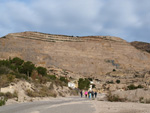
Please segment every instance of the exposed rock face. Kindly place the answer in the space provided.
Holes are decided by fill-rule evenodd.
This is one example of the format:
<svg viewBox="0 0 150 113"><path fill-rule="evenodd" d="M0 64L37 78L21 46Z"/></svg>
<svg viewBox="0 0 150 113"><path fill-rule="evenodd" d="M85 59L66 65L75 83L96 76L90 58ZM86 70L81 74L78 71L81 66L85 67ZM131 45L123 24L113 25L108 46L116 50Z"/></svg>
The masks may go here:
<svg viewBox="0 0 150 113"><path fill-rule="evenodd" d="M32 101L37 99L40 99L40 95L39 98L37 97L31 97L27 95L27 90L33 91L34 92L38 90L38 91L41 90L41 87L45 87L49 88L52 84L51 90L50 90L52 94L54 93L58 96L64 96L62 97L76 95L77 93L72 90L71 91L68 87L64 86L56 86L50 82L46 82L48 83L44 85L45 84L38 85L30 82L30 83L26 81L18 80L20 81L16 80L16 82L12 83L7 87L1 88L1 92L4 93L5 93L9 92L13 94L15 91L17 94L17 96L16 101L19 102L23 102Z"/></svg>
<svg viewBox="0 0 150 113"><path fill-rule="evenodd" d="M146 52L143 52L139 50L134 47L129 43L117 37L103 36L96 36L80 37L76 37L60 35L55 35L47 34L36 32L23 32L21 33L17 33L9 34L6 36L2 38L0 38L0 59L5 59L11 57L19 57L25 60L29 60L35 63L35 64L44 66L48 68L49 67L56 67L75 73L85 76L90 77L94 77L99 78L100 76L112 71L113 69L122 70L134 70L138 71L145 70L149 70L150 62L150 54Z"/></svg>
<svg viewBox="0 0 150 113"><path fill-rule="evenodd" d="M136 42L131 42L131 45L135 46L134 47L143 51L145 51L149 53L150 53L150 43L142 42L134 41Z"/></svg>
<svg viewBox="0 0 150 113"><path fill-rule="evenodd" d="M148 103L145 101L150 101L150 90L138 89L134 90L120 91L118 90L112 93L113 95L117 95L120 97L118 98L127 99L127 101L136 102Z"/></svg>

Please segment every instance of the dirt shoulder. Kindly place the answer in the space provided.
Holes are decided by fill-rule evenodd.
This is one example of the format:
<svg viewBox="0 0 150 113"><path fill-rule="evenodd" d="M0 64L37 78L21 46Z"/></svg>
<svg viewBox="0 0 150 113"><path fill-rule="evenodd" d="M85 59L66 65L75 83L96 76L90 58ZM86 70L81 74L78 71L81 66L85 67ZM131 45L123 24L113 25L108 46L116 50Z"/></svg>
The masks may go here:
<svg viewBox="0 0 150 113"><path fill-rule="evenodd" d="M96 112L94 113L149 113L150 109L150 105L148 104L137 103L125 102L113 102L101 101L93 100L92 102L95 108L96 108Z"/></svg>

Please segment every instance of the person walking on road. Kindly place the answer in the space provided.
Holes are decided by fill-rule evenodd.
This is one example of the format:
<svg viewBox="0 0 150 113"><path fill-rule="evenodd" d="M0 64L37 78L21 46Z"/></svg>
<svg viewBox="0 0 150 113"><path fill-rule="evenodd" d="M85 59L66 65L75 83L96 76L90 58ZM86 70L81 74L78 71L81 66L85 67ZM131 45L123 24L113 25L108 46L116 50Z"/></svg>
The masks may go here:
<svg viewBox="0 0 150 113"><path fill-rule="evenodd" d="M87 98L88 93L89 92L85 91L85 97Z"/></svg>
<svg viewBox="0 0 150 113"><path fill-rule="evenodd" d="M94 98L94 92L92 90L91 95L92 93L92 98Z"/></svg>
<svg viewBox="0 0 150 113"><path fill-rule="evenodd" d="M91 91L89 91L88 96L89 94L89 99L91 99Z"/></svg>
<svg viewBox="0 0 150 113"><path fill-rule="evenodd" d="M97 91L95 91L95 94L94 92L95 95L95 99L97 96Z"/></svg>
<svg viewBox="0 0 150 113"><path fill-rule="evenodd" d="M82 89L80 92L81 97L82 99L83 94Z"/></svg>

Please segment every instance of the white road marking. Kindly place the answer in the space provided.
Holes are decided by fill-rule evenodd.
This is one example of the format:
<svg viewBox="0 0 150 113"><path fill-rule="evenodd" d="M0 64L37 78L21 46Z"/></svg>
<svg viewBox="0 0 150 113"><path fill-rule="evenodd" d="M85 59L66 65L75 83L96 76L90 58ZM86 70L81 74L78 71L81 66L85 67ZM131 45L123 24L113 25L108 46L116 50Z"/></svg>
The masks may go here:
<svg viewBox="0 0 150 113"><path fill-rule="evenodd" d="M33 112L29 112L32 113L41 113L38 111L31 111Z"/></svg>
<svg viewBox="0 0 150 113"><path fill-rule="evenodd" d="M70 103L66 103L55 105L53 105L47 108L52 108L61 106L74 104L84 103L86 102L72 102Z"/></svg>

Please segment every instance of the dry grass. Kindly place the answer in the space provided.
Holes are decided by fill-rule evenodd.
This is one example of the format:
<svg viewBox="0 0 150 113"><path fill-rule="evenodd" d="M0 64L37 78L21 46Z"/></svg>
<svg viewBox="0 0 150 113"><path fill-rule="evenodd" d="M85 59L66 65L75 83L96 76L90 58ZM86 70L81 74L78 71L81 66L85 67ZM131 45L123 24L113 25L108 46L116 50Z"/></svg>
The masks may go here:
<svg viewBox="0 0 150 113"><path fill-rule="evenodd" d="M146 104L150 104L150 99L146 99L145 102Z"/></svg>
<svg viewBox="0 0 150 113"><path fill-rule="evenodd" d="M0 97L5 97L6 99L17 98L18 98L18 93L16 91L13 93L8 92L6 93L0 93Z"/></svg>
<svg viewBox="0 0 150 113"><path fill-rule="evenodd" d="M8 75L0 75L0 87L6 87L10 85L8 84L15 81L15 76L10 74L6 74Z"/></svg>
<svg viewBox="0 0 150 113"><path fill-rule="evenodd" d="M0 100L0 106L5 105L5 104L7 100L3 97L1 97Z"/></svg>
<svg viewBox="0 0 150 113"><path fill-rule="evenodd" d="M77 96L78 94L78 90L73 89L71 90L70 91L70 95Z"/></svg>
<svg viewBox="0 0 150 113"><path fill-rule="evenodd" d="M139 100L140 103L150 104L150 99L144 99L144 97L140 97Z"/></svg>
<svg viewBox="0 0 150 113"><path fill-rule="evenodd" d="M54 80L53 83L57 86L61 86L63 89L63 86L67 86L67 84L63 82L58 79Z"/></svg>
<svg viewBox="0 0 150 113"><path fill-rule="evenodd" d="M112 95L110 91L107 96L108 101L113 102L124 102L128 99L124 98L121 98L117 95Z"/></svg>
<svg viewBox="0 0 150 113"><path fill-rule="evenodd" d="M64 97L66 96L62 93L60 91L59 93L58 91L59 95L59 96Z"/></svg>
<svg viewBox="0 0 150 113"><path fill-rule="evenodd" d="M50 97L48 96L53 97L57 97L57 95L55 91L53 90L51 90L47 87L44 86L42 87L38 90L32 91L28 89L27 91L26 89L26 94L31 97Z"/></svg>

